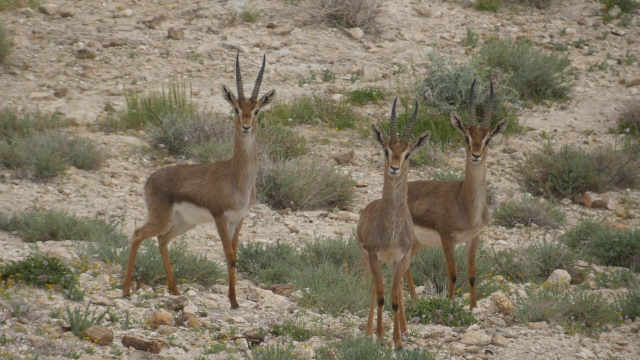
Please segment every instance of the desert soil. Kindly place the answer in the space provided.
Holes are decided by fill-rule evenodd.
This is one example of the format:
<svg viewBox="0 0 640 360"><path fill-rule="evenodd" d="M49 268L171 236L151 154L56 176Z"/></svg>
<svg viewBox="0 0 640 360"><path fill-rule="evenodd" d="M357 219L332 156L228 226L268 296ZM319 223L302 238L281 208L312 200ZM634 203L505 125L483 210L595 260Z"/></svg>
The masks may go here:
<svg viewBox="0 0 640 360"><path fill-rule="evenodd" d="M141 188L148 175L168 162L184 159L158 159L151 153L144 133L110 134L99 132L92 126L109 105L119 110L125 107L124 91L159 90L174 82L189 84L200 107L226 113L231 110L219 91L223 84L234 87L234 60L239 51L245 80L254 78L264 53L268 60L262 90L276 89L279 101L313 93L333 98L360 87L377 86L390 96L408 91L429 71L429 53L436 51L460 64L477 50L461 46L468 27L478 33L482 42L492 36L526 37L550 50L556 44L588 39L588 48L569 47L566 52L575 75L573 94L568 102L539 104L522 110L518 119L525 131L505 137L492 146L487 166L489 179L496 188L497 204L523 196L514 171L529 152L539 149L549 138L554 146L567 145L586 148L621 145L622 137L611 132L621 103L640 99L640 86L627 86L640 79L640 23L636 14L626 29L603 23L598 1L554 0L548 9L503 8L497 13L479 12L464 4L417 0L384 0L377 31L365 30L364 35L320 23L307 5L282 0L176 1L59 1L33 9L25 8L0 12L0 23L13 34L15 46L6 66L0 68L0 106L27 111L59 112L79 124L73 131L94 139L110 152L110 158L99 171L68 170L63 176L44 183L18 177L0 167L0 212L13 213L35 206L67 210L78 215L122 218L128 233L147 219ZM482 323L466 329L411 324L407 347L427 348L445 359L640 359L640 323L629 321L596 337L566 334L562 328L519 324L498 312L490 299L482 299L475 313ZM318 236L332 237L352 234L363 206L381 195L382 180L379 149L354 131L340 131L321 126L296 127L307 139L317 161L333 162L332 155L355 149L355 164L340 167L367 187L359 188L352 206L341 210L281 213L259 203L252 209L241 234L241 241L301 243ZM0 325L1 333L17 341L0 344L0 352L11 358L31 358L51 343L64 351L42 354L41 358L67 358L76 353L83 359L122 358L148 358L144 352L123 348L120 341L124 334L163 339L170 344L157 356L168 359L198 358L212 336L180 327L158 333L141 324L125 331L114 324L114 343L86 352L90 344L62 330L49 313L77 304L44 290L25 290L33 311L27 318L6 318ZM340 334L357 334L366 318L349 313L337 318L301 309L294 299L265 291L240 275L239 292L240 309L230 311L224 284L208 289L186 285L183 290L191 310L202 315L201 322L219 332L234 330L239 334L250 333L263 325L297 316ZM82 275L82 286L92 291L85 301L111 307L141 322L154 307L172 297L163 289L142 289L130 299L120 299L121 269L104 267L98 276ZM640 225L640 192L628 190L606 194L610 209L592 209L567 201L559 205L568 217L567 229L585 215L626 229ZM484 244L499 249L522 246L542 237L552 238L561 232L530 228L507 229L492 224L483 233ZM221 260L224 254L214 225L192 229L185 237L190 249ZM0 231L0 262L22 259L35 249L10 233ZM70 241L37 243L38 248L72 262L74 248ZM371 121L387 121L390 101L359 108ZM334 82L315 81L299 87L299 79L328 69L338 75ZM315 338L295 346L308 357L327 340ZM463 169L462 150L444 154L451 169ZM248 8L262 14L255 23L243 22L236 14ZM251 357L246 340L239 338L234 346L240 349L234 356ZM411 169L410 179L427 178L434 168ZM184 31L180 39L167 38L169 27ZM587 71L597 61L606 63L609 70ZM351 75L363 69L359 82L351 82ZM630 64L624 63L630 54L637 58ZM517 298L517 285L509 296ZM144 308L133 305L143 300Z"/></svg>

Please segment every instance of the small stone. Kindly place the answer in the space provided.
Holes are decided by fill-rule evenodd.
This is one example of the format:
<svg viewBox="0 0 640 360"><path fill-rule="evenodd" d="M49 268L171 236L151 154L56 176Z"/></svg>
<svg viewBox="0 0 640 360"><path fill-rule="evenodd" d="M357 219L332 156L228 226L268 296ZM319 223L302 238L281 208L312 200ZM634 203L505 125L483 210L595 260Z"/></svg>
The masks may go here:
<svg viewBox="0 0 640 360"><path fill-rule="evenodd" d="M232 316L234 317L229 317L226 319L224 320L228 323L233 324L245 323L247 322L245 318L240 316Z"/></svg>
<svg viewBox="0 0 640 360"><path fill-rule="evenodd" d="M580 18L577 22L577 24L583 26L587 26L589 25L589 21L585 18Z"/></svg>
<svg viewBox="0 0 640 360"><path fill-rule="evenodd" d="M350 150L333 156L332 155L332 159L336 161L339 165L346 165L348 164L355 165L354 159L355 157L355 153L353 149Z"/></svg>
<svg viewBox="0 0 640 360"><path fill-rule="evenodd" d="M428 6L425 4L421 4L415 7L416 14L417 13L426 18L428 18L432 16L432 13Z"/></svg>
<svg viewBox="0 0 640 360"><path fill-rule="evenodd" d="M604 270L602 268L595 264L593 264L592 263L591 268L594 272L599 274L604 273Z"/></svg>
<svg viewBox="0 0 640 360"><path fill-rule="evenodd" d="M575 204L584 205L584 193L578 193L574 195L573 200L573 201Z"/></svg>
<svg viewBox="0 0 640 360"><path fill-rule="evenodd" d="M613 5L615 6L609 10L608 13L614 19L620 16L622 12L621 8L617 5Z"/></svg>
<svg viewBox="0 0 640 360"><path fill-rule="evenodd" d="M551 274L546 281L550 284L558 286L568 286L571 282L571 277L569 273L565 270L561 269L555 269Z"/></svg>
<svg viewBox="0 0 640 360"><path fill-rule="evenodd" d="M589 208L608 208L608 204L606 200L597 194L592 192L585 192L584 197L584 205Z"/></svg>
<svg viewBox="0 0 640 360"><path fill-rule="evenodd" d="M561 204L566 206L571 205L572 202L571 199L568 198L564 198L560 200L560 202Z"/></svg>
<svg viewBox="0 0 640 360"><path fill-rule="evenodd" d="M68 93L68 88L64 87L59 87L53 90L55 91L53 92L54 96L58 98L62 98L66 96Z"/></svg>
<svg viewBox="0 0 640 360"><path fill-rule="evenodd" d="M575 28L567 27L569 28L565 28L564 31L565 34L576 34L577 32Z"/></svg>
<svg viewBox="0 0 640 360"><path fill-rule="evenodd" d="M162 14L158 15L157 15L152 18L147 20L143 20L142 23L146 26L151 29L156 29L165 19L166 21L166 16Z"/></svg>
<svg viewBox="0 0 640 360"><path fill-rule="evenodd" d="M35 335L28 335L27 339L34 347L39 348L47 345L50 343L49 340L44 337Z"/></svg>
<svg viewBox="0 0 640 360"><path fill-rule="evenodd" d="M176 326L181 326L192 329L200 329L201 327L200 323L199 323L197 318L194 314L190 313L182 313L184 314L180 315L176 321Z"/></svg>
<svg viewBox="0 0 640 360"><path fill-rule="evenodd" d="M623 30L618 28L613 28L611 31L612 34L615 35L619 36L623 36L627 33Z"/></svg>
<svg viewBox="0 0 640 360"><path fill-rule="evenodd" d="M273 31L274 34L277 35L281 36L286 35L292 32L295 28L291 26L285 26L287 27L280 28L276 30Z"/></svg>
<svg viewBox="0 0 640 360"><path fill-rule="evenodd" d="M289 296L292 294L296 287L292 284L273 284L266 289L269 290L278 295Z"/></svg>
<svg viewBox="0 0 640 360"><path fill-rule="evenodd" d="M156 331L161 334L167 336L172 334L176 332L177 330L177 328L173 326L165 325L160 325Z"/></svg>
<svg viewBox="0 0 640 360"><path fill-rule="evenodd" d="M507 346L510 342L510 340L505 337L500 335L497 335L492 338L492 344L496 346Z"/></svg>
<svg viewBox="0 0 640 360"><path fill-rule="evenodd" d="M636 78L638 79L629 80L625 81L625 86L628 87L636 86L640 85L640 78Z"/></svg>
<svg viewBox="0 0 640 360"><path fill-rule="evenodd" d="M172 27L168 29L168 38L173 39L179 40L184 38L184 31L181 29L179 29Z"/></svg>
<svg viewBox="0 0 640 360"><path fill-rule="evenodd" d="M360 39L362 38L364 33L362 29L358 27L354 27L356 28L351 28L347 30L350 36L354 38L355 39Z"/></svg>
<svg viewBox="0 0 640 360"><path fill-rule="evenodd" d="M72 12L68 10L61 10L60 9L59 14L62 18L70 18L74 16L75 14Z"/></svg>
<svg viewBox="0 0 640 360"><path fill-rule="evenodd" d="M485 321L485 326L488 327L503 327L507 326L506 322L501 318L500 317L492 316L488 316Z"/></svg>
<svg viewBox="0 0 640 360"><path fill-rule="evenodd" d="M84 48L76 50L75 55L76 58L79 59L93 59L96 57L96 53L89 49Z"/></svg>
<svg viewBox="0 0 640 360"><path fill-rule="evenodd" d="M105 326L99 325L94 325L89 328L85 331L83 335L89 338L92 343L95 343L101 346L108 346L112 342L114 338L113 330Z"/></svg>
<svg viewBox="0 0 640 360"><path fill-rule="evenodd" d="M181 311L187 304L189 299L187 297L183 296L171 296L165 300L164 308L173 311Z"/></svg>
<svg viewBox="0 0 640 360"><path fill-rule="evenodd" d="M46 3L39 6L38 9L43 14L51 16L56 14L57 10L57 6L54 4L50 3Z"/></svg>
<svg viewBox="0 0 640 360"><path fill-rule="evenodd" d="M530 322L529 324L529 328L536 330L538 330L549 329L549 325L546 321L542 321L540 322Z"/></svg>
<svg viewBox="0 0 640 360"><path fill-rule="evenodd" d="M90 303L96 305L112 307L116 306L115 305L114 301L103 296L99 295L92 295L90 298Z"/></svg>
<svg viewBox="0 0 640 360"><path fill-rule="evenodd" d="M461 338L461 342L466 345L477 346L485 346L490 344L492 340L491 336L481 330L476 331L469 331L463 334Z"/></svg>
<svg viewBox="0 0 640 360"><path fill-rule="evenodd" d="M147 339L140 337L129 335L125 335L122 339L122 344L125 348L132 347L137 350L149 352L155 354L159 354L163 348L168 345L165 341L157 339Z"/></svg>
<svg viewBox="0 0 640 360"><path fill-rule="evenodd" d="M505 294L501 292L497 292L492 295L491 300L500 313L507 315L511 314L513 308L513 304L509 298Z"/></svg>
<svg viewBox="0 0 640 360"><path fill-rule="evenodd" d="M173 315L164 309L160 309L152 312L147 318L148 323L151 330L155 330L161 325L173 325L174 321Z"/></svg>
<svg viewBox="0 0 640 360"><path fill-rule="evenodd" d="M512 154L518 152L518 149L515 148L510 146L505 146L502 151L504 153L508 154Z"/></svg>
<svg viewBox="0 0 640 360"><path fill-rule="evenodd" d="M121 13L123 17L130 18L133 14L133 10L129 8L125 9L121 12Z"/></svg>
<svg viewBox="0 0 640 360"><path fill-rule="evenodd" d="M583 347L580 350L576 355L577 358L582 359L596 359L596 356L588 349Z"/></svg>

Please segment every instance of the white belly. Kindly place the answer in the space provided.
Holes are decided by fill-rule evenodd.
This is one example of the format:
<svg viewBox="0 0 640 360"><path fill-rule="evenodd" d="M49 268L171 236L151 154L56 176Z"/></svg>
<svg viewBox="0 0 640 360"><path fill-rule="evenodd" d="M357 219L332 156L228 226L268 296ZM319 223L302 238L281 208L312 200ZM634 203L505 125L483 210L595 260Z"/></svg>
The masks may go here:
<svg viewBox="0 0 640 360"><path fill-rule="evenodd" d="M376 252L376 256L379 261L387 264L399 262L403 257L405 254L401 249L395 248L389 248L391 249L383 250Z"/></svg>
<svg viewBox="0 0 640 360"><path fill-rule="evenodd" d="M442 240L439 233L434 230L433 229L414 225L414 230L417 240L423 247L442 246ZM482 229L482 227L478 227L470 229L461 231L457 231L453 232L454 243L459 244L464 243L470 241L474 237L478 235Z"/></svg>
<svg viewBox="0 0 640 360"><path fill-rule="evenodd" d="M185 223L192 225L197 225L209 223L214 222L214 219L209 210L205 208L185 202L180 203L175 203L173 206L173 216L181 218Z"/></svg>
<svg viewBox="0 0 640 360"><path fill-rule="evenodd" d="M245 208L247 209L235 210L228 210L223 213L230 223L236 223L243 219L248 215L249 209L250 208Z"/></svg>

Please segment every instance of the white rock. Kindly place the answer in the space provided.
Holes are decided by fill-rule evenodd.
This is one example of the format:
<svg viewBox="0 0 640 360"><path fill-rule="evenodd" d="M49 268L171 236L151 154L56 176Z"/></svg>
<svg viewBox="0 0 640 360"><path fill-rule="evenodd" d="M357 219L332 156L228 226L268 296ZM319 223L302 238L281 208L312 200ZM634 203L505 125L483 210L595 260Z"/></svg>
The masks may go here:
<svg viewBox="0 0 640 360"><path fill-rule="evenodd" d="M571 277L569 273L565 270L561 269L555 269L548 278L547 281L550 285L551 284L559 286L567 286L569 285L571 281Z"/></svg>
<svg viewBox="0 0 640 360"><path fill-rule="evenodd" d="M461 342L466 345L477 346L485 346L490 344L492 340L492 337L482 330L476 331L468 331L462 335Z"/></svg>
<svg viewBox="0 0 640 360"><path fill-rule="evenodd" d="M348 34L349 32L350 36L356 39L360 39L362 38L364 33L362 29L358 27L354 28L348 29Z"/></svg>

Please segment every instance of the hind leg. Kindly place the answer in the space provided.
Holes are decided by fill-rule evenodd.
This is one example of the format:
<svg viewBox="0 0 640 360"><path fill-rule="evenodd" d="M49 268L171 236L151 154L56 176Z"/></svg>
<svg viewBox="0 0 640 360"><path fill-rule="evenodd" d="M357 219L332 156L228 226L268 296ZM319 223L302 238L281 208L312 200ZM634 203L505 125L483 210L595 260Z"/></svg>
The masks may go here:
<svg viewBox="0 0 640 360"><path fill-rule="evenodd" d="M182 217L176 216L174 220L174 223L170 230L166 234L158 235L158 243L163 265L167 279L167 283L170 293L174 295L180 295L172 270L172 268L169 257L168 246L169 242L174 238L194 227L194 226L183 221Z"/></svg>

